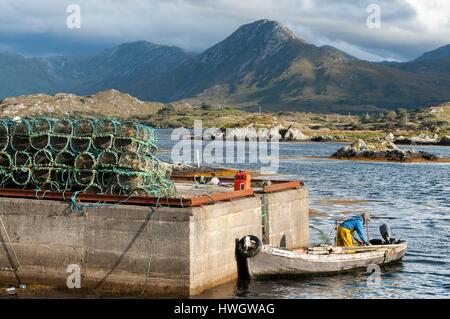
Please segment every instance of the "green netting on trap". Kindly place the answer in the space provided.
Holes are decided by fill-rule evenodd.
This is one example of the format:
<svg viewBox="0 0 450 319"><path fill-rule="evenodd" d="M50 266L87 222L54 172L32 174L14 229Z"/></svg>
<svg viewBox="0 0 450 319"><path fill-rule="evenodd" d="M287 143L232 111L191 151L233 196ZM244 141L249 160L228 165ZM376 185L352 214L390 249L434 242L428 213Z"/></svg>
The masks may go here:
<svg viewBox="0 0 450 319"><path fill-rule="evenodd" d="M44 117L18 119L0 119L0 187L32 188L38 190L46 190L115 194L128 195L175 196L174 184L169 180L170 174L166 166L155 157L157 137L156 131L151 127L132 121L121 121L113 119L75 118L56 119Z"/></svg>
<svg viewBox="0 0 450 319"><path fill-rule="evenodd" d="M9 143L9 127L8 122L4 120L0 120L0 151L2 151L6 149L8 147Z"/></svg>

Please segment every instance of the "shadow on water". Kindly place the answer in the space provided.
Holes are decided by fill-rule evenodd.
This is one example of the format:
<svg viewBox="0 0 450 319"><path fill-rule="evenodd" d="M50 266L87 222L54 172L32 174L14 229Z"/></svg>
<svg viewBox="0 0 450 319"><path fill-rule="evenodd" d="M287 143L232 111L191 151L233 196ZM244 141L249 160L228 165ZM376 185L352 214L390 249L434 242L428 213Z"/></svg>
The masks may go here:
<svg viewBox="0 0 450 319"><path fill-rule="evenodd" d="M370 298L381 297L387 290L392 297L401 296L402 292L396 274L403 271L404 266L401 262L395 264L381 267L380 281L378 286L367 282L371 273L366 272L364 269L337 274L318 276L296 276L271 278L247 279L241 279L218 286L203 293L199 298L297 298L305 299L310 298Z"/></svg>

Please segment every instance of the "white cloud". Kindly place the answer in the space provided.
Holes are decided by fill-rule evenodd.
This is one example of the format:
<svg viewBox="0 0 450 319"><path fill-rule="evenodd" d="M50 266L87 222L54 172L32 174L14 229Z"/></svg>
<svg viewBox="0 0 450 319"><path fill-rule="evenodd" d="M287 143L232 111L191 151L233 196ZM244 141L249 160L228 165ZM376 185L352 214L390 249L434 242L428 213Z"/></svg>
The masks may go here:
<svg viewBox="0 0 450 319"><path fill-rule="evenodd" d="M417 14L417 21L426 27L427 31L436 31L438 32L446 28L449 32L450 6L450 1L426 0L406 0L415 10Z"/></svg>
<svg viewBox="0 0 450 319"><path fill-rule="evenodd" d="M315 0L105 0L44 0L38 1L16 0L1 0L0 5L0 49L2 44L2 34L44 34L53 35L80 42L97 40L107 43L118 43L136 40L144 40L180 46L189 50L201 51L221 40L242 24L263 18L277 20L289 26L300 37L315 44L329 44L348 51L358 57L372 60L389 59L410 59L439 46L450 43L450 2L445 0L361 0L357 1L345 0L337 1ZM72 3L80 4L82 11L82 26L80 30L66 29L66 6ZM381 6L382 28L370 30L366 26L367 6L374 2Z"/></svg>

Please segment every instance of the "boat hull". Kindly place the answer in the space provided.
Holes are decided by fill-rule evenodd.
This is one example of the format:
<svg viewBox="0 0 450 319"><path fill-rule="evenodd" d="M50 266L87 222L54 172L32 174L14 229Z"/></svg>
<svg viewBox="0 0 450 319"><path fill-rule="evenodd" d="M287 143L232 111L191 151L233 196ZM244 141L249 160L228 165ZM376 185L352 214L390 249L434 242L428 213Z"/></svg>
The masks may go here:
<svg viewBox="0 0 450 319"><path fill-rule="evenodd" d="M330 274L344 272L357 269L366 268L370 265L381 265L388 264L400 261L404 257L407 247L406 243L392 245L385 245L376 250L375 246L371 251L354 253L326 254L297 253L268 246L263 246L260 253L255 257L247 259L248 270L251 277L278 276L290 276L313 275Z"/></svg>

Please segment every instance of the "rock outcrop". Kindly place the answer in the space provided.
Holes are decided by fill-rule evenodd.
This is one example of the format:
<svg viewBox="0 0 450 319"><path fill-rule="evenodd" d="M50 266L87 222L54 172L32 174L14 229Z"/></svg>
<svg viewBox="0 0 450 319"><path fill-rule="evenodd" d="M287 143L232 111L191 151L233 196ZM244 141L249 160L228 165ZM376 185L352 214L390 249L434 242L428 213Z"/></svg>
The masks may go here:
<svg viewBox="0 0 450 319"><path fill-rule="evenodd" d="M256 129L252 126L233 128L218 130L207 130L203 135L203 140L209 141L218 140L223 140L228 139L242 141L274 141L272 140L281 141L289 141L293 142L297 141L309 141L310 137L304 134L298 129L290 127L288 128L287 129L280 125L270 128L264 128Z"/></svg>
<svg viewBox="0 0 450 319"><path fill-rule="evenodd" d="M420 134L420 135L409 138L401 136L397 138L393 141L397 144L402 145L435 145L439 143L439 138L437 134L431 136L424 134Z"/></svg>
<svg viewBox="0 0 450 319"><path fill-rule="evenodd" d="M310 140L310 137L304 134L298 129L290 127L286 130L287 131L281 130L279 131L282 136L281 136L283 141L303 141Z"/></svg>
<svg viewBox="0 0 450 319"><path fill-rule="evenodd" d="M60 93L54 95L40 94L28 95L6 98L0 101L0 117L22 117L48 115L52 117L66 117L83 115L105 117L112 117L126 119L135 117L150 116L154 114L164 106L160 103L143 102L128 94L122 93L116 90L106 90L93 95L83 96L79 96L74 94Z"/></svg>
<svg viewBox="0 0 450 319"><path fill-rule="evenodd" d="M398 161L419 161L421 160L430 161L438 159L435 155L427 152L414 150L406 150L398 148L395 144L389 141L385 141L381 143L373 144L369 144L364 141L359 139L352 144L341 148L331 156L334 158L343 159L360 159L375 160Z"/></svg>
<svg viewBox="0 0 450 319"><path fill-rule="evenodd" d="M439 142L440 145L443 145L450 146L450 136L445 136L441 138Z"/></svg>

